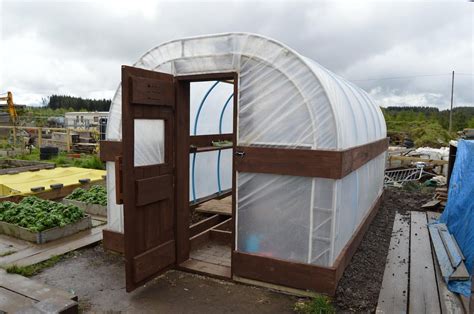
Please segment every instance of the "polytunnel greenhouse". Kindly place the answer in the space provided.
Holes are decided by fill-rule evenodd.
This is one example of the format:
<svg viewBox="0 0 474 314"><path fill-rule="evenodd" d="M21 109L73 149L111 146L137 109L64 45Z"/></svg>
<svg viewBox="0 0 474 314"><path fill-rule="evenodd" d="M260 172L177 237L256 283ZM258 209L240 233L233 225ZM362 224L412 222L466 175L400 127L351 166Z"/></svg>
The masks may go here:
<svg viewBox="0 0 474 314"><path fill-rule="evenodd" d="M106 141L101 142L101 158L107 162L108 224L104 234L104 248L125 253L127 291L133 290L166 269L175 268L257 284L263 283L333 294L344 269L353 255L377 209L383 189L385 154L387 148L386 127L382 112L365 91L277 41L255 34L230 33L172 40L148 51L132 67L122 66L122 82L113 99L109 115ZM214 245L223 251L219 262L205 259L203 250ZM207 203L222 211L196 214Z"/></svg>

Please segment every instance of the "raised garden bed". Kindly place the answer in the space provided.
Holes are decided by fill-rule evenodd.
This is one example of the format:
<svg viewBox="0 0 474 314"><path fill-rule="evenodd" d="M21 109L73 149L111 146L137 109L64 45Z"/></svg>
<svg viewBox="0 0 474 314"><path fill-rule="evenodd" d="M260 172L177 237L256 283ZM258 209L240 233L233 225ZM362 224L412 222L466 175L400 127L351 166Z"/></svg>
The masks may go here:
<svg viewBox="0 0 474 314"><path fill-rule="evenodd" d="M62 227L57 227L38 232L32 231L26 228L21 227L16 225L0 221L0 233L24 240L40 244L48 242L62 238L76 233L83 230L88 229L92 227L92 220L89 215L85 215L83 218L73 223L66 225Z"/></svg>
<svg viewBox="0 0 474 314"><path fill-rule="evenodd" d="M84 214L84 211L76 206L63 204L38 198L33 196L28 196L18 203L8 202L0 202L0 233L36 243L44 243L67 236L92 227L92 221L90 216Z"/></svg>
<svg viewBox="0 0 474 314"><path fill-rule="evenodd" d="M66 199L63 199L63 204L74 205L85 211L87 213L92 215L107 216L107 206L105 206L97 204L93 204L75 200L64 198Z"/></svg>
<svg viewBox="0 0 474 314"><path fill-rule="evenodd" d="M25 160L9 159L0 160L0 175L5 174L14 174L27 171L34 171L42 169L50 169L55 168L55 164L43 162L31 161Z"/></svg>
<svg viewBox="0 0 474 314"><path fill-rule="evenodd" d="M94 185L89 189L76 188L73 192L62 200L64 204L74 205L82 209L87 213L94 215L107 216L107 192L105 187L98 185Z"/></svg>

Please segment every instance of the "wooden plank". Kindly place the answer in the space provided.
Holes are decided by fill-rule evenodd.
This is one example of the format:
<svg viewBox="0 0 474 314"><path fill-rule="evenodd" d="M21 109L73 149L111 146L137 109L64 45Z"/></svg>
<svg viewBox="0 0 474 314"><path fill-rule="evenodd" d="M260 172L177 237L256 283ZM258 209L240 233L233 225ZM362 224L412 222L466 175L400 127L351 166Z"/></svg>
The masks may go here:
<svg viewBox="0 0 474 314"><path fill-rule="evenodd" d="M445 224L439 224L438 227L438 231L439 233L447 253L448 253L449 259L453 268L457 268L462 261L462 258L458 251L456 246L453 242L450 234Z"/></svg>
<svg viewBox="0 0 474 314"><path fill-rule="evenodd" d="M240 146L236 148L236 152L240 152L244 154L243 156L234 158L235 165L238 172L267 173L274 174L300 176L330 178L337 179L342 177L342 158L343 152L339 151L330 151L303 149L272 148L268 147L244 147Z"/></svg>
<svg viewBox="0 0 474 314"><path fill-rule="evenodd" d="M216 146L206 146L204 147L199 147L193 150L194 149L190 149L190 152L194 152L199 153L204 152L215 151L228 149L232 149L234 147L230 146L221 146L223 147Z"/></svg>
<svg viewBox="0 0 474 314"><path fill-rule="evenodd" d="M189 233L191 237L192 237L215 226L223 221L228 218L221 215L214 215L210 217L198 222L199 223L194 224L189 227Z"/></svg>
<svg viewBox="0 0 474 314"><path fill-rule="evenodd" d="M37 301L21 294L15 292L9 289L6 289L0 286L0 313L14 313L18 312L21 308L28 308L38 302Z"/></svg>
<svg viewBox="0 0 474 314"><path fill-rule="evenodd" d="M167 106L174 107L175 105L175 99L174 86L172 81L131 75L131 103L136 104Z"/></svg>
<svg viewBox="0 0 474 314"><path fill-rule="evenodd" d="M437 282L441 309L441 313L446 314L460 314L464 313L463 306L461 301L458 295L450 291L442 277L439 265L434 261Z"/></svg>
<svg viewBox="0 0 474 314"><path fill-rule="evenodd" d="M233 251L232 256L232 262L233 274L240 277L250 279L276 284L299 289L307 289L332 295L335 295L336 283L336 269L331 267L325 267L289 261Z"/></svg>
<svg viewBox="0 0 474 314"><path fill-rule="evenodd" d="M210 200L198 206L195 210L198 212L225 215L231 216L232 214L232 200L231 195L227 197L219 200Z"/></svg>
<svg viewBox="0 0 474 314"><path fill-rule="evenodd" d="M231 268L227 266L210 263L203 261L193 259L189 259L178 266L184 270L203 275L217 278L222 279L227 279L227 280L231 278Z"/></svg>
<svg viewBox="0 0 474 314"><path fill-rule="evenodd" d="M242 172L267 173L286 175L340 179L357 169L386 150L388 146L388 138L383 139L348 149L339 151L302 149L273 148L267 147L247 147L239 146L235 150L244 154L240 157L234 159L237 171Z"/></svg>
<svg viewBox="0 0 474 314"><path fill-rule="evenodd" d="M450 280L469 280L470 278L470 276L464 263L462 261L450 277Z"/></svg>
<svg viewBox="0 0 474 314"><path fill-rule="evenodd" d="M198 147L205 147L212 146L212 142L221 141L232 141L233 139L233 134L231 133L227 133L225 134L219 134L199 135L189 136L190 141L190 145Z"/></svg>
<svg viewBox="0 0 474 314"><path fill-rule="evenodd" d="M352 172L356 170L388 149L389 141L389 137L372 142L345 150L343 155L342 162L342 171L341 178L346 176Z"/></svg>
<svg viewBox="0 0 474 314"><path fill-rule="evenodd" d="M451 264L448 254L445 249L445 247L442 241L436 225L431 225L428 227L431 239L431 243L433 247L435 252L434 256L438 265L439 265L441 274L442 274L443 278L448 278L453 273L454 269Z"/></svg>
<svg viewBox="0 0 474 314"><path fill-rule="evenodd" d="M189 258L190 248L190 243L189 239L191 230L190 225L189 185L189 167L190 127L190 102L190 82L176 81L176 147L176 153L175 157L176 161L175 173L176 177L175 199L176 209L176 222L174 227L176 239L176 248L177 264L184 262Z"/></svg>
<svg viewBox="0 0 474 314"><path fill-rule="evenodd" d="M292 288L260 281L240 277L234 275L231 280L253 286L257 286L265 288L270 290L277 291L281 292L281 293L293 296L304 297L314 298L320 296L319 294L311 291Z"/></svg>
<svg viewBox="0 0 474 314"><path fill-rule="evenodd" d="M406 216L396 213L394 221L389 249L381 289L378 300L376 313L406 313L408 303L408 291L409 251L410 229L409 223Z"/></svg>
<svg viewBox="0 0 474 314"><path fill-rule="evenodd" d="M435 255L433 255L436 279L438 287L439 298L440 302L441 309L441 313L446 314L460 314L464 313L462 303L458 295L454 293L449 290L446 283L443 278L443 274L441 272L440 266L439 266ZM433 241L432 244L432 249L434 249ZM430 221L430 218L427 220Z"/></svg>
<svg viewBox="0 0 474 314"><path fill-rule="evenodd" d="M119 253L124 253L124 237L123 233L116 232L111 230L108 230L104 229L103 232L103 245L104 249L113 251Z"/></svg>
<svg viewBox="0 0 474 314"><path fill-rule="evenodd" d="M100 146L100 157L101 161L115 161L115 157L123 155L122 154L122 142L120 141L101 141L99 142Z"/></svg>
<svg viewBox="0 0 474 314"><path fill-rule="evenodd" d="M227 189L229 190L224 190L224 191L200 198L193 202L187 204L192 209L194 209L201 204L210 200L215 199L221 199L226 197L230 195L232 195L232 189Z"/></svg>
<svg viewBox="0 0 474 314"><path fill-rule="evenodd" d="M168 198L172 197L173 189L173 175L163 175L161 176L156 176L143 179L136 180L136 206L142 206L157 202Z"/></svg>
<svg viewBox="0 0 474 314"><path fill-rule="evenodd" d="M20 275L6 273L6 271L0 268L0 287L13 291L27 297L38 301L49 298L54 297L72 300L77 300L77 296L75 294L59 289L52 287L47 286L37 281L29 279ZM0 305L2 305L1 301Z"/></svg>
<svg viewBox="0 0 474 314"><path fill-rule="evenodd" d="M134 257L133 260L134 277L136 282L140 282L154 274L161 271L168 266L175 262L175 241L171 240L144 252Z"/></svg>
<svg viewBox="0 0 474 314"><path fill-rule="evenodd" d="M389 157L390 162L392 160L406 161L413 162L423 162L430 163L434 165L441 165L439 166L447 165L449 162L447 160L443 160L429 159L417 157L407 156L401 156L393 155Z"/></svg>
<svg viewBox="0 0 474 314"><path fill-rule="evenodd" d="M427 225L427 218L426 213L421 212L411 211L411 218L410 251L410 276L409 299L409 313L441 313L434 267L431 252L431 248Z"/></svg>
<svg viewBox="0 0 474 314"><path fill-rule="evenodd" d="M428 208L433 208L437 207L440 203L440 200L432 200L422 205L421 208L427 209Z"/></svg>

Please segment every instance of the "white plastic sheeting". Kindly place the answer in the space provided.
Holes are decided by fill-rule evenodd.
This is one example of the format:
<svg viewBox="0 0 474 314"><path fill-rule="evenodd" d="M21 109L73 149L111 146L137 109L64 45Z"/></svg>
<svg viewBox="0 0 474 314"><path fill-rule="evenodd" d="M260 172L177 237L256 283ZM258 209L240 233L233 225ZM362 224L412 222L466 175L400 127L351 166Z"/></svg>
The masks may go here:
<svg viewBox="0 0 474 314"><path fill-rule="evenodd" d="M178 76L182 75L227 72L237 72L239 76L238 95L238 144L298 148L341 150L381 139L386 136L386 127L381 111L364 91L279 42L258 35L242 33L231 33L181 39L165 43L149 51L135 63L135 67L168 73ZM335 180L249 173L239 173L237 177L237 249L241 251L326 266L332 265L334 261L382 189L383 183L384 153L341 180ZM115 204L115 192L112 163L108 163L109 229L123 231L123 213L121 207ZM121 92L119 88L112 102L108 123L107 136L108 140L121 140ZM196 172L201 190L196 192L196 197L210 193L214 188L204 181L203 173L210 173L212 179L217 168L212 163L196 161ZM202 132L216 133L216 114L201 112ZM201 157L212 161L217 157L211 153ZM231 161L230 154L224 158Z"/></svg>

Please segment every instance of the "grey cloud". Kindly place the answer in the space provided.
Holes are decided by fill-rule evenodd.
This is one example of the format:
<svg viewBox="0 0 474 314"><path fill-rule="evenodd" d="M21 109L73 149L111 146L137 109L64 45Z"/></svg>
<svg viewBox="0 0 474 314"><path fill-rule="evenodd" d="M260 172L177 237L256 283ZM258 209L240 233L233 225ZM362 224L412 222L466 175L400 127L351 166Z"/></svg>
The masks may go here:
<svg viewBox="0 0 474 314"><path fill-rule="evenodd" d="M59 1L3 1L2 27L2 41L11 39L27 33L33 33L52 50L49 59L68 60L84 66L83 76L90 72L92 85L87 85L87 77L76 75L82 86L61 86L72 93L86 96L88 90L113 90L119 82L119 65L124 64L133 64L144 52L164 41L186 36L233 31L245 31L259 33L280 40L302 54L315 60L332 71L351 80L377 97L406 97L407 101L414 98L409 95L425 95L424 102L444 108L449 100L449 76L398 80L360 81L366 79L398 76L449 73L452 69L464 73L474 73L473 58L473 4L461 1L440 2L386 1L371 1L360 4L345 1L337 2L304 2L300 1L272 2L199 2L161 2L156 5L154 18L146 17L139 11L133 10L124 12L110 10L99 2ZM456 102L463 105L474 105L473 76L459 76L456 80ZM15 82L33 93L38 76L21 79L23 73L16 73ZM37 81L36 85L44 91L46 83ZM51 85L50 91L58 87ZM72 79L67 82L74 85Z"/></svg>

